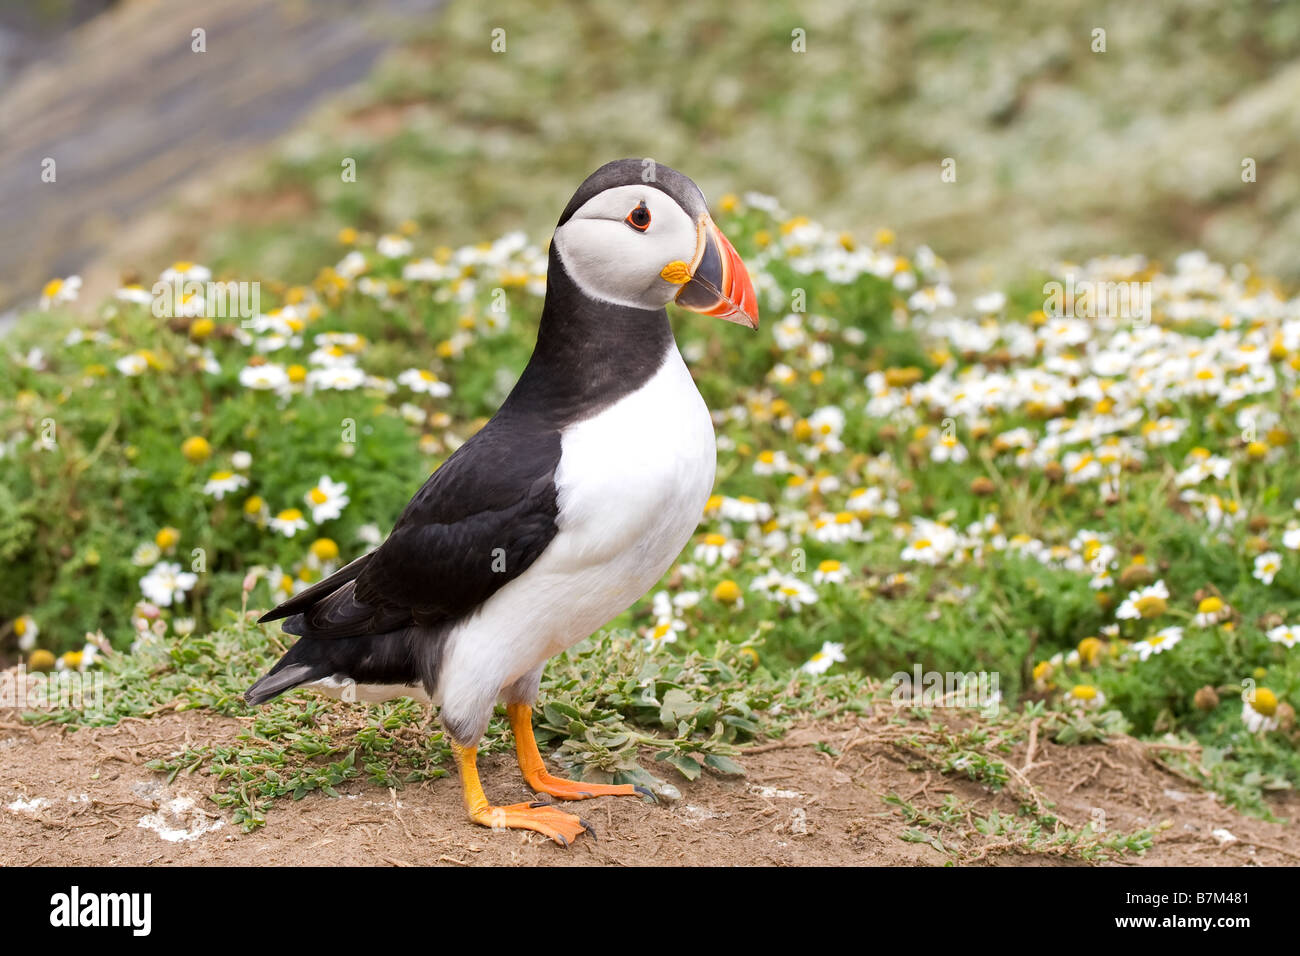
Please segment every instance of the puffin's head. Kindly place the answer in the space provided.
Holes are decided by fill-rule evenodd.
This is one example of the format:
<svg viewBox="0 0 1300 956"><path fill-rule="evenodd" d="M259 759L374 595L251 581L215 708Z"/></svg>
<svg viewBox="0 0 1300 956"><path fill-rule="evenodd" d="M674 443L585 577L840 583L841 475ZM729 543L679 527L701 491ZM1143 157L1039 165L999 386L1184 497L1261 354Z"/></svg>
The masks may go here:
<svg viewBox="0 0 1300 956"><path fill-rule="evenodd" d="M757 329L757 302L752 282L742 260L709 216L703 195L694 182L674 170L648 160L627 159L608 163L589 176L571 199L555 230L553 243L566 273L586 296L634 308L658 311L674 300L685 308Z"/></svg>

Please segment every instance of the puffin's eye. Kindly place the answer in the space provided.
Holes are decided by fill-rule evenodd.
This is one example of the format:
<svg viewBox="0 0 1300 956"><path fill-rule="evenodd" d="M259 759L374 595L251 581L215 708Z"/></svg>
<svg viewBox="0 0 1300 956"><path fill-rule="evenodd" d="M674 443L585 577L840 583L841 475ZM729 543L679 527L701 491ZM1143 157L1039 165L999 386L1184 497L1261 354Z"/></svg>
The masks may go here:
<svg viewBox="0 0 1300 956"><path fill-rule="evenodd" d="M651 223L651 216L650 212L643 201L630 212L624 221L633 228L641 232L646 231Z"/></svg>

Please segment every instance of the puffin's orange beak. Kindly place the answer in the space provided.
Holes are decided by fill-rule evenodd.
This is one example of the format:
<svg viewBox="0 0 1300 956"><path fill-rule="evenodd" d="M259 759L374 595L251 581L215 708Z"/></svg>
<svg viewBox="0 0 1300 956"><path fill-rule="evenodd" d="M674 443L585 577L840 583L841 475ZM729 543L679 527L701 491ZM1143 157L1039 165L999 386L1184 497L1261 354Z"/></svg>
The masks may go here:
<svg viewBox="0 0 1300 956"><path fill-rule="evenodd" d="M699 240L694 260L680 277L685 280L675 300L680 305L688 309L756 329L760 323L755 291L746 267L737 252L708 215L704 213L698 222ZM682 263L675 263L664 269L664 278L674 282L668 271Z"/></svg>

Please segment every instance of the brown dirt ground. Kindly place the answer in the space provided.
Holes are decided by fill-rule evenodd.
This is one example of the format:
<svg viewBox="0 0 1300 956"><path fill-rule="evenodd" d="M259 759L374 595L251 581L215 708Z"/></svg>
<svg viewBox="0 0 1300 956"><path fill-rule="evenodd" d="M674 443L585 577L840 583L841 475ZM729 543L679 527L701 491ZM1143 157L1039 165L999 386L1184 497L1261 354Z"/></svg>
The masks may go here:
<svg viewBox="0 0 1300 956"><path fill-rule="evenodd" d="M682 799L660 806L626 798L605 798L571 806L595 825L600 842L584 838L566 850L528 832L488 832L467 822L454 776L394 791L357 779L339 788L340 799L318 794L274 804L266 827L245 835L207 799L213 780L182 774L170 785L143 764L194 742L234 739L242 721L195 711L77 731L22 725L12 711L0 713L0 865L294 865L298 864L391 865L938 865L949 859L932 845L902 840L907 824L882 798L894 793L921 807L938 807L949 792L974 804L977 813L1015 811L1015 799L970 781L909 768L911 756L872 735L873 724L859 718L805 725L780 742L757 747L743 758L749 776L743 779L705 778L681 785ZM1064 819L1081 823L1101 807L1111 831L1160 826L1151 851L1128 860L1137 865L1295 865L1300 858L1297 828L1244 817L1159 766L1140 743L1124 738L1110 744L1068 747L1039 742L1026 776ZM502 803L529 799L510 754L484 756L481 772L489 795ZM1020 853L975 834L963 845L944 835L949 844L996 866L1070 862L1057 857ZM200 836L172 843L140 822L147 818ZM1293 819L1300 800L1290 794L1274 810ZM1237 840L1222 846L1211 831L1228 829ZM812 747L821 740L841 754L835 758ZM1023 768L1024 744L1007 761Z"/></svg>

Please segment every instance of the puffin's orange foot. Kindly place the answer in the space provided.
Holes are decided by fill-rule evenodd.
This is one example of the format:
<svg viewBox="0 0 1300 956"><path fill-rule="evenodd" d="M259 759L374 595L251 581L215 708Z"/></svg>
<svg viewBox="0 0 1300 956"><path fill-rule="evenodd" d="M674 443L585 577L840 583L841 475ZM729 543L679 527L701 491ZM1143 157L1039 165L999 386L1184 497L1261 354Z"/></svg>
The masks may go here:
<svg viewBox="0 0 1300 956"><path fill-rule="evenodd" d="M647 788L637 785L612 785L570 780L556 777L543 770L539 773L535 772L526 777L526 782L531 789L540 794L546 794L561 800L580 800L603 796L632 796L641 795L654 799L654 794Z"/></svg>
<svg viewBox="0 0 1300 956"><path fill-rule="evenodd" d="M495 829L526 829L538 832L566 847L584 833L590 833L595 840L595 831L587 821L548 804L533 802L498 807L489 805L471 810L470 817L476 823Z"/></svg>
<svg viewBox="0 0 1300 956"><path fill-rule="evenodd" d="M517 756L521 772L527 784L534 792L565 800L579 800L602 796L628 796L643 795L655 801L655 796L648 788L637 785L612 785L573 781L555 777L547 771L536 743L531 720L531 705L514 703L507 706L507 712L515 735Z"/></svg>

